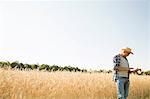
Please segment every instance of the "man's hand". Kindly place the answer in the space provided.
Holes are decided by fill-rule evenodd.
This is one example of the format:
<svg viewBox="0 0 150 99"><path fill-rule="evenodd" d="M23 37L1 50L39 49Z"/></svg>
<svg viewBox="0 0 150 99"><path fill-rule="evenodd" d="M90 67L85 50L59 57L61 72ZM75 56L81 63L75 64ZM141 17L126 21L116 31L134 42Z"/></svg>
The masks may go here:
<svg viewBox="0 0 150 99"><path fill-rule="evenodd" d="M138 75L138 71L141 71L141 69L137 68L136 69L132 68L130 68L129 73L137 73Z"/></svg>

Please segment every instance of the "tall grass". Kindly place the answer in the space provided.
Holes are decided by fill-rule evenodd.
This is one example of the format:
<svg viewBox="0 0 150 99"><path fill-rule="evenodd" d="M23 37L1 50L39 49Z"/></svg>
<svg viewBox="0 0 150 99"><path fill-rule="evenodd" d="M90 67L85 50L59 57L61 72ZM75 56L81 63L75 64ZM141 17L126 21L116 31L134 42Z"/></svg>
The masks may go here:
<svg viewBox="0 0 150 99"><path fill-rule="evenodd" d="M51 72L31 71L30 71L8 70L0 69L0 99L115 99L117 98L116 93L116 87L115 82L112 82L112 74L98 73L91 73L69 72ZM143 76L131 75L130 90L129 99L150 99L150 76Z"/></svg>

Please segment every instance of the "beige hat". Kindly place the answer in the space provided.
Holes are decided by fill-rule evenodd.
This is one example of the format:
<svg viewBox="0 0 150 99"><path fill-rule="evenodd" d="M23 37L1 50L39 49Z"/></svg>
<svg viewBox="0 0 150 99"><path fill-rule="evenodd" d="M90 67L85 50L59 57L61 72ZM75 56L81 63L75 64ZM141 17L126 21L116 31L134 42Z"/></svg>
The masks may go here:
<svg viewBox="0 0 150 99"><path fill-rule="evenodd" d="M132 49L127 47L125 48L121 49L131 54L132 54L134 53L130 50Z"/></svg>

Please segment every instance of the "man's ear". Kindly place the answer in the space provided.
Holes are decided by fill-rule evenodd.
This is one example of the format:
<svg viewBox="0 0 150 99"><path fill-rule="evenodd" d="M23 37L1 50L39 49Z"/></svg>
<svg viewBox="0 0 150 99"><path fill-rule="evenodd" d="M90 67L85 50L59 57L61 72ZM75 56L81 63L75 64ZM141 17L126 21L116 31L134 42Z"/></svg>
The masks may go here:
<svg viewBox="0 0 150 99"><path fill-rule="evenodd" d="M125 53L125 50L122 50L123 53Z"/></svg>

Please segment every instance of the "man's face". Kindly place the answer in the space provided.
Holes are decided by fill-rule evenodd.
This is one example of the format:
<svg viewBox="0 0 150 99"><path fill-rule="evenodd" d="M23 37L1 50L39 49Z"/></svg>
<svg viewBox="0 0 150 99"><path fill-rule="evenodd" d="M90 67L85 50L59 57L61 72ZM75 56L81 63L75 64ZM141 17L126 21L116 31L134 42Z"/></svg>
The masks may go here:
<svg viewBox="0 0 150 99"><path fill-rule="evenodd" d="M129 56L130 53L126 51L122 51L123 56L125 57Z"/></svg>

